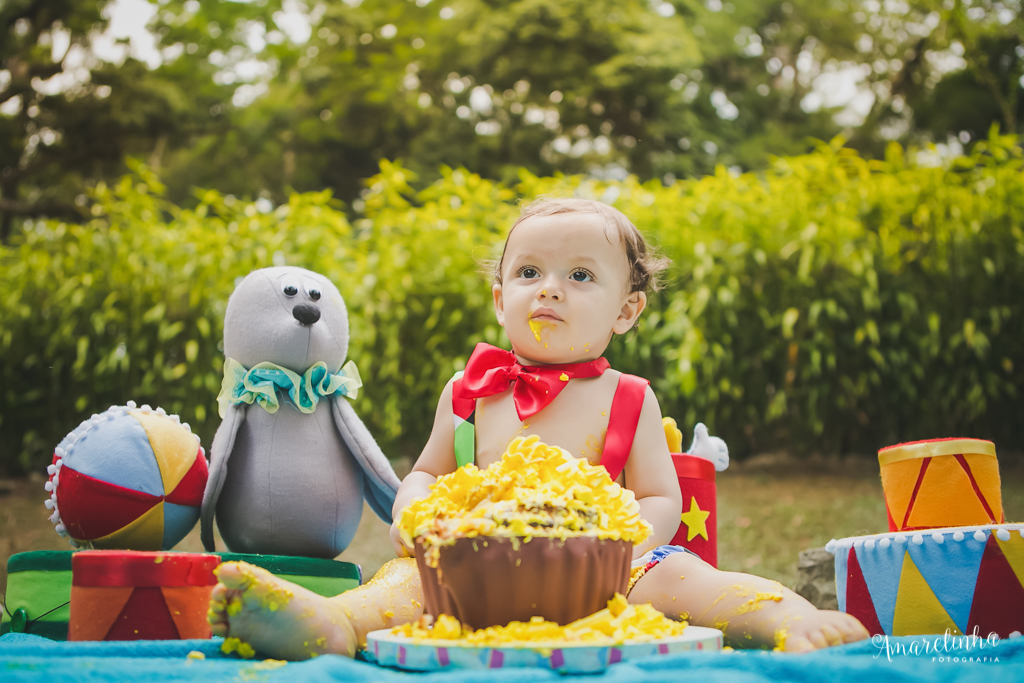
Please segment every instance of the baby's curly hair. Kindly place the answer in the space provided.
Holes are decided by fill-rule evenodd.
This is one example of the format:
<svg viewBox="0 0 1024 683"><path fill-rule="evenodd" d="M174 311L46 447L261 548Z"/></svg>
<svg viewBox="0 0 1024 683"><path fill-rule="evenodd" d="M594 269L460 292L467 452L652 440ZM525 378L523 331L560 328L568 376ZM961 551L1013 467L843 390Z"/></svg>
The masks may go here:
<svg viewBox="0 0 1024 683"><path fill-rule="evenodd" d="M618 209L598 201L578 198L551 198L541 197L523 207L520 215L509 230L509 237L520 223L534 216L546 216L569 213L586 213L599 215L604 219L607 234L617 234L625 250L630 273L630 292L658 291L662 285L660 276L670 263L670 259L657 254L647 243L644 237L631 221ZM486 261L484 267L489 273L493 284L502 284L501 269L508 242L508 236L499 259Z"/></svg>

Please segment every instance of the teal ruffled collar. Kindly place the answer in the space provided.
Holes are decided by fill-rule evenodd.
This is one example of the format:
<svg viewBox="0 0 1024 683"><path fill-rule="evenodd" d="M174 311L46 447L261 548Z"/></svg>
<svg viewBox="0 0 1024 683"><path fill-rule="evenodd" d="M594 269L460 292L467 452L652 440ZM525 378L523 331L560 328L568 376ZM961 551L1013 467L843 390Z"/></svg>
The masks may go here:
<svg viewBox="0 0 1024 683"><path fill-rule="evenodd" d="M218 396L219 414L223 419L229 405L243 403L250 404L257 403L270 413L274 413L281 407L277 392L284 391L302 413L313 413L320 398L338 394L355 400L362 382L355 364L350 360L335 374L328 372L326 363L318 362L309 368L301 375L270 362L262 362L248 369L234 359L226 358L221 390Z"/></svg>

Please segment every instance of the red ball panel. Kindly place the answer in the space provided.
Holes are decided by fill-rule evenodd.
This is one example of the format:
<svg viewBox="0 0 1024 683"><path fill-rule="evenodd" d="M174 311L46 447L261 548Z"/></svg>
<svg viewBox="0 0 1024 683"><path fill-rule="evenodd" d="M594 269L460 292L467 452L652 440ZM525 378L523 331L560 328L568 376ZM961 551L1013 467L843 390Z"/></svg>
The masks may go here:
<svg viewBox="0 0 1024 683"><path fill-rule="evenodd" d="M88 541L106 536L124 527L152 508L161 501L160 497L125 488L95 479L65 466L59 471L59 484L57 488L57 503L61 519L71 537L77 540Z"/></svg>

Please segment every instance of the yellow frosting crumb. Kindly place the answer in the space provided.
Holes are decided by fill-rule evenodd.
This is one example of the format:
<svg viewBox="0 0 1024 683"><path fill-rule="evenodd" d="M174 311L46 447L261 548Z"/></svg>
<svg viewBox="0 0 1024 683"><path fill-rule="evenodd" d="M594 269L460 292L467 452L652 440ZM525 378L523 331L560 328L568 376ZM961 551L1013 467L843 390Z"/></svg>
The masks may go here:
<svg viewBox="0 0 1024 683"><path fill-rule="evenodd" d="M286 666L289 662L282 660L270 659L266 659L253 665L253 669L258 670L274 670Z"/></svg>
<svg viewBox="0 0 1024 683"><path fill-rule="evenodd" d="M251 645L235 637L230 637L225 639L221 646L221 651L226 654L236 653L241 657L245 659L250 659L255 656L255 652Z"/></svg>
<svg viewBox="0 0 1024 683"><path fill-rule="evenodd" d="M460 645L491 646L524 643L574 642L619 643L626 641L640 641L682 635L688 623L669 619L649 604L630 605L624 596L616 594L605 609L564 626L534 616L528 623L515 621L505 626L491 627L474 631L449 615L441 615L432 625L429 617L393 628L390 633L420 640L458 640Z"/></svg>
<svg viewBox="0 0 1024 683"><path fill-rule="evenodd" d="M503 537L529 539L533 537L564 538L582 536L641 543L649 536L652 527L640 517L640 508L632 492L613 482L604 467L592 465L588 460L575 458L563 449L542 443L536 435L513 438L501 459L482 471L471 463L437 479L428 497L414 501L403 510L398 524L402 538L410 546L417 541L425 546L427 563L436 567L439 548L466 537Z"/></svg>
<svg viewBox="0 0 1024 683"><path fill-rule="evenodd" d="M786 641L789 634L788 628L783 627L776 631L774 635L775 646L774 651L785 651Z"/></svg>

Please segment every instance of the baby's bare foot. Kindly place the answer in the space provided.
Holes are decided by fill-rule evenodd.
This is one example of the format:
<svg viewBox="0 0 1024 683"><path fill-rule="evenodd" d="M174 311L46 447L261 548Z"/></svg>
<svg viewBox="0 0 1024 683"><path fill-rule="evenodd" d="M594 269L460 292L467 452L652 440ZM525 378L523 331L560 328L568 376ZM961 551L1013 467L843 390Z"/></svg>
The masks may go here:
<svg viewBox="0 0 1024 683"><path fill-rule="evenodd" d="M242 640L263 655L281 659L302 660L326 653L354 656L357 644L356 635L343 608L339 604L296 585L278 578L265 570L243 562L229 562L220 565L215 571L219 581L213 590L208 618L214 635Z"/></svg>
<svg viewBox="0 0 1024 683"><path fill-rule="evenodd" d="M775 637L777 650L789 652L807 652L832 646L856 642L868 638L869 634L865 628L855 617L841 612L824 610L813 610L786 620L784 626L777 631Z"/></svg>

